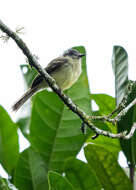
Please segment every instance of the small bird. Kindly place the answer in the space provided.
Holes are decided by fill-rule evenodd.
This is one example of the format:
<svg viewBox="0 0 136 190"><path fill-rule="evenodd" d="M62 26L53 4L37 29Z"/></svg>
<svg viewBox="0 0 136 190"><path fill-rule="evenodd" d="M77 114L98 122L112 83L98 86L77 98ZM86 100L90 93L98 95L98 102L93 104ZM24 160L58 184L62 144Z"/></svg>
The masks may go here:
<svg viewBox="0 0 136 190"><path fill-rule="evenodd" d="M82 71L81 64L81 58L86 55L74 49L67 49L69 50L65 51L63 55L57 58L52 60L47 66L45 69L48 74L52 76L55 80L58 86L63 90L69 89L77 80L79 77ZM38 74L33 81L31 86L23 96L12 106L12 110L15 111L16 111L33 95L38 91L41 89L47 88L48 86L47 82L44 79L40 74Z"/></svg>

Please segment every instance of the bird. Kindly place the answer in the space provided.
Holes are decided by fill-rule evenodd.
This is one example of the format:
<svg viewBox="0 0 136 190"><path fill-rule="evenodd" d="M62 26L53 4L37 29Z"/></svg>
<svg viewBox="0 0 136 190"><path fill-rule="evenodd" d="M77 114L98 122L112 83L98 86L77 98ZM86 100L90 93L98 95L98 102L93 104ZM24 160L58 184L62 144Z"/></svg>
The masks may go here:
<svg viewBox="0 0 136 190"><path fill-rule="evenodd" d="M85 54L79 52L78 50L72 48L67 50L59 57L54 59L44 68L48 74L52 76L55 80L57 84L63 91L70 88L78 79L82 71L81 60L84 55L85 57ZM12 106L12 110L15 111L16 111L31 97L37 92L42 89L48 88L49 87L48 84L43 77L39 73L34 79L31 85L31 86L19 100Z"/></svg>

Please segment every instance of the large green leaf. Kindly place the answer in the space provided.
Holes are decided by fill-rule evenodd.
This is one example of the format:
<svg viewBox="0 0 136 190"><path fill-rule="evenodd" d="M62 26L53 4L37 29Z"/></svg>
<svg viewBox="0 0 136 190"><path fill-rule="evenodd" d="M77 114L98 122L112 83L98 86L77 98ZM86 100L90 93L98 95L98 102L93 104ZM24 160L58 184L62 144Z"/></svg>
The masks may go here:
<svg viewBox="0 0 136 190"><path fill-rule="evenodd" d="M116 159L112 153L104 148L103 147L92 144L88 144L84 149L86 158L91 169L93 169L97 176L100 182L104 189L105 190L132 190L132 186L130 181L126 175L123 170L119 165Z"/></svg>
<svg viewBox="0 0 136 190"><path fill-rule="evenodd" d="M102 115L107 115L111 113L115 108L116 104L115 106L115 98L112 97L112 96L105 94L91 94L91 100L94 100L97 105L98 105L99 109L99 113Z"/></svg>
<svg viewBox="0 0 136 190"><path fill-rule="evenodd" d="M40 153L35 152L32 148L29 148L20 154L15 172L14 177L14 183L19 190L43 190L48 189L47 175L46 168L46 167L43 160L39 154Z"/></svg>
<svg viewBox="0 0 136 190"><path fill-rule="evenodd" d="M123 151L127 158L128 164L128 165L132 167L133 166L136 164L136 134L134 134L132 138L128 140L126 140L120 139L120 143ZM129 132L134 122L136 122L136 106L133 106L127 113L126 115L121 118L121 119L117 124L118 128L118 132L121 132L127 130ZM136 84L135 84L132 89L132 91L128 97L126 101L127 101L126 105L127 105L134 100L134 99L136 95Z"/></svg>
<svg viewBox="0 0 136 190"><path fill-rule="evenodd" d="M115 108L115 98L114 98L111 96L104 94L91 94L91 100L94 100L97 105L98 105L99 109L97 112L98 112L98 115L107 115L111 113ZM94 140L91 139L93 138L88 138L87 142L90 142L98 145L105 148L106 149L112 152L118 157L118 154L121 149L119 144L119 140L117 139L113 139L107 138L103 136L100 136ZM108 123L99 122L95 122L96 126L99 126L99 128L104 129L105 124L107 127L106 131L107 130L108 130L114 133L116 133L117 132L116 127ZM96 116L96 111L95 114Z"/></svg>
<svg viewBox="0 0 136 190"><path fill-rule="evenodd" d="M84 143L87 136L83 135L80 129L81 125L81 121L78 116L68 109L55 93L44 91L38 93L34 96L33 101L30 128L30 138L31 144L42 156L46 162L48 170L56 169L62 171L64 162L68 157L72 156L76 156L79 151ZM64 92L70 97L71 97L74 102L87 113L91 114L90 95L86 70L85 58L83 58L82 67L83 71L78 81L70 89ZM80 52L85 53L85 49L83 47L79 47Z"/></svg>
<svg viewBox="0 0 136 190"><path fill-rule="evenodd" d="M120 102L125 92L128 93L126 87L127 89L127 84L129 84L132 82L128 82L128 59L127 52L121 47L115 46L113 50L113 61L112 63L114 68L115 80L115 88L117 105L119 105ZM135 165L136 161L136 135L135 135L129 140L120 140L120 143L124 153L126 155L128 163L131 167ZM129 132L133 124L136 120L136 106L135 106L129 110L127 114L123 117L121 119L117 124L118 130L118 132L122 132L122 131L126 130ZM127 105L135 98L136 90L136 86L135 84L131 93L127 99L127 103L125 104Z"/></svg>
<svg viewBox="0 0 136 190"><path fill-rule="evenodd" d="M108 95L104 94L91 94L91 100L94 100L95 102L98 106L99 110L95 111L93 111L93 115L97 116L110 114L115 108L115 99L112 97ZM100 120L96 120L96 122L94 119L93 123L99 128L107 131L114 132L112 133L116 132L116 128L110 123L101 121Z"/></svg>
<svg viewBox="0 0 136 190"><path fill-rule="evenodd" d="M11 175L16 165L17 158L18 158L19 151L18 136L17 132L17 128L16 124L12 121L8 114L1 105L0 107L0 162L5 170L7 171L9 175Z"/></svg>
<svg viewBox="0 0 136 190"><path fill-rule="evenodd" d="M67 179L68 179L76 190L98 190L102 189L102 187L96 176L96 174L87 166L89 165L75 158L71 158L67 160L65 164L65 171Z"/></svg>
<svg viewBox="0 0 136 190"><path fill-rule="evenodd" d="M58 173L51 171L50 171L48 175L49 186L49 190L74 190L74 189L67 179L66 178L62 176Z"/></svg>
<svg viewBox="0 0 136 190"><path fill-rule="evenodd" d="M122 99L123 98L125 89L128 82L128 57L127 53L123 47L119 46L114 46L113 49L112 64L115 77L115 88L116 102L118 106Z"/></svg>
<svg viewBox="0 0 136 190"><path fill-rule="evenodd" d="M100 145L98 146L104 148L110 152L114 153L114 157L115 155L117 159L118 157L118 155L121 150L120 146L119 141L118 139L112 139L107 137L99 136L99 137L94 140L93 140L90 138L88 138L87 143L91 143L90 142L96 145Z"/></svg>

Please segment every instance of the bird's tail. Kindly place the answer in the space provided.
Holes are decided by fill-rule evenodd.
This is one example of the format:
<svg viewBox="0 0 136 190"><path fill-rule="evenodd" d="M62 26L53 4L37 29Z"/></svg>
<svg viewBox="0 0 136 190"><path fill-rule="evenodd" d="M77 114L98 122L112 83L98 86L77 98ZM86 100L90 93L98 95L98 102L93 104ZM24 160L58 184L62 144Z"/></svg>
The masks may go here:
<svg viewBox="0 0 136 190"><path fill-rule="evenodd" d="M15 111L16 111L29 99L37 90L37 88L32 88L28 89L28 90L16 103L12 106L12 110Z"/></svg>

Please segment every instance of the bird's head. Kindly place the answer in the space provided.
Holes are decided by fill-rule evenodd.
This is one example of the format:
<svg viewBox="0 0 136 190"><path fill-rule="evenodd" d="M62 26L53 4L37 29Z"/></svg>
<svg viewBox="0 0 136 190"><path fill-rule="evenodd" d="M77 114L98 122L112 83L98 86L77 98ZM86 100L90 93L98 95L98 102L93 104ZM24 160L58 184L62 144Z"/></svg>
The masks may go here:
<svg viewBox="0 0 136 190"><path fill-rule="evenodd" d="M68 49L68 50L64 52L63 56L66 57L64 56L68 56L74 59L79 59L84 56L86 55L81 53L77 50L73 49Z"/></svg>

